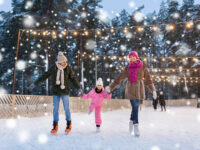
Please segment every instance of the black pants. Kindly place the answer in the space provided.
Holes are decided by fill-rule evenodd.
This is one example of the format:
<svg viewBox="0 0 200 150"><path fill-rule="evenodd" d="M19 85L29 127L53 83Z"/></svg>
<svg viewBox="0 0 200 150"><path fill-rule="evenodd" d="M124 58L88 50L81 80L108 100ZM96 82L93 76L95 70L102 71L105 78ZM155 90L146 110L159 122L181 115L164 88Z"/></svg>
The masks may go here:
<svg viewBox="0 0 200 150"><path fill-rule="evenodd" d="M165 110L166 112L166 106L165 105L161 105L161 111Z"/></svg>

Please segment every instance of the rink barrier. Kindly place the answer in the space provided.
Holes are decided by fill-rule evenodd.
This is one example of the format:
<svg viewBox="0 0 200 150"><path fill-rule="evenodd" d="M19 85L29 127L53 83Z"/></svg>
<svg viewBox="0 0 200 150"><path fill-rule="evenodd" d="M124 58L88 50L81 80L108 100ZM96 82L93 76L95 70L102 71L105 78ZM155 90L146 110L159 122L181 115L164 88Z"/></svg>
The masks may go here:
<svg viewBox="0 0 200 150"><path fill-rule="evenodd" d="M42 116L46 115L47 116L52 114L53 107L52 100L52 96L30 95L21 95L5 94L1 94L0 97L0 118L23 117L33 117ZM120 109L130 109L131 107L129 100L125 99L113 99L109 100L105 100L103 106L102 111L110 111ZM89 104L90 104L90 100L85 100L78 97L70 97L70 108L71 112L88 112ZM180 106L184 106L197 107L197 99L183 99L181 100L166 100L166 104L168 108L168 106L173 106L177 107ZM145 107L152 107L152 101L148 100L144 100L142 105L140 106ZM60 113L64 113L63 106L61 100L60 109Z"/></svg>

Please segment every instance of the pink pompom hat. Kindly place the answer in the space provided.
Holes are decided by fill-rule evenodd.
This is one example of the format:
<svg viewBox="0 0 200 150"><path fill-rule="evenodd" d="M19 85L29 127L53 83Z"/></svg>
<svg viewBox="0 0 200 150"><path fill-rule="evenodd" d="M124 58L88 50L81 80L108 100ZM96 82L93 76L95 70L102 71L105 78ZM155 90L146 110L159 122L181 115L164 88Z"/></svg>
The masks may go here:
<svg viewBox="0 0 200 150"><path fill-rule="evenodd" d="M131 56L135 56L138 60L139 59L138 54L136 51L131 51L128 55L129 59Z"/></svg>

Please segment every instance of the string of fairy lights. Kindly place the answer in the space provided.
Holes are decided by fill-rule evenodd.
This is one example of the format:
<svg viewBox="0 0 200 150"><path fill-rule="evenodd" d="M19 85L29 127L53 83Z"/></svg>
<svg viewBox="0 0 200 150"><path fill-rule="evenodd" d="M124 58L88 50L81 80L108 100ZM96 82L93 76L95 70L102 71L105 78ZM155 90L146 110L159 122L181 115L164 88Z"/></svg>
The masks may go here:
<svg viewBox="0 0 200 150"><path fill-rule="evenodd" d="M183 62L190 61L195 62L199 62L200 60L200 56L192 57L169 57L165 56L167 57L158 57L160 58L154 57L140 57L141 60L145 62L153 61L154 62L168 62L175 63L179 60ZM126 56L113 55L111 56L102 56L94 54L92 55L88 55L85 53L84 53L81 55L83 59L87 59L87 60L89 59L93 61L100 59L106 60L110 60L112 61L116 60L121 61L128 61L128 57ZM74 57L76 58L80 55L76 55Z"/></svg>
<svg viewBox="0 0 200 150"><path fill-rule="evenodd" d="M79 35L84 36L89 36L94 31L96 36L101 36L101 35L109 32L114 34L116 30L120 30L125 34L132 31L133 30L139 33L145 31L146 28L149 28L151 31L156 32L158 31L160 27L165 27L166 30L170 32L175 31L177 26L181 25L182 24L184 25L185 29L189 30L193 29L196 24L197 31L198 29L200 32L200 24L198 24L200 21L200 20L189 20L191 21L182 22L170 23L166 24L150 25L144 23L144 25L138 25L126 27L116 27L97 29L75 29L67 30L69 29L57 30L46 30L28 29L20 29L20 31L36 36L36 35L41 36L52 36L56 39L58 34L61 37L65 36L68 37L68 35L71 35L75 37Z"/></svg>
<svg viewBox="0 0 200 150"><path fill-rule="evenodd" d="M140 25L124 27L116 27L96 29L75 29L67 30L69 29L57 30L48 30L26 29L20 29L20 32L30 35L37 36L47 37L51 37L55 39L59 37L61 38L66 37L67 40L70 36L76 37L81 36L89 37L91 35L96 37L105 36L105 34L110 33L114 35L115 35L116 31L118 33L120 32L124 34L132 33L133 32L134 34L144 32L145 30L149 30L153 32L159 32L159 29L163 27L164 28L169 32L174 32L181 24L188 32L188 30L192 30L196 28L195 32L200 32L200 20L191 20L189 21L183 22L169 23L165 23L154 25L149 25L145 22L144 25ZM199 68L184 68L181 67L177 68L148 68L151 73L153 73L152 75L152 79L156 82L175 82L185 83L183 82L190 83L196 83L200 82L200 77L177 76L172 74L170 76L168 75L154 75L154 73L164 73L162 72L169 73L199 73ZM169 62L173 64L177 63L177 61L181 61L183 63L189 61L195 63L199 63L200 61L200 57L196 56L197 57L170 57L164 56L166 57L140 57L141 60L147 63L148 62L153 62L155 63L160 62L158 63L163 62L164 63ZM86 54L86 51L81 54L79 53L73 57L76 58L81 57L82 60L86 60L97 61L101 59L103 60L112 61L127 62L129 57L125 56L119 56L115 55L109 56L102 56L94 54L90 55ZM121 65L119 66L115 66L115 69L119 70L123 70L125 67L125 65ZM110 67L114 67L110 63Z"/></svg>

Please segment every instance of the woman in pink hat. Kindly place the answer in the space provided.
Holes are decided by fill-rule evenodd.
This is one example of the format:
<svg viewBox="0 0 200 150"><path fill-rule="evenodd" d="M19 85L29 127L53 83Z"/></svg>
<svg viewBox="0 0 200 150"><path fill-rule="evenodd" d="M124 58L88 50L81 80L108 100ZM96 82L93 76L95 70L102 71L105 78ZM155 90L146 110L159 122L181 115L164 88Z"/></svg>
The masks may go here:
<svg viewBox="0 0 200 150"><path fill-rule="evenodd" d="M144 83L153 94L153 96L156 100L157 95L156 94L156 90L152 81L152 79L146 67L139 58L137 52L133 51L131 52L130 52L128 56L129 58L129 63L120 75L115 79L113 83L111 83L107 88L106 86L106 90L108 93L115 89L124 79L128 78L128 80L126 84L125 94L125 98L128 99L130 99L130 101L132 108L129 125L129 131L130 133L136 135L134 136L139 136L140 134L139 130L138 111L140 100L144 100L145 98L145 92Z"/></svg>

